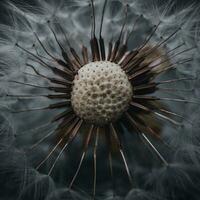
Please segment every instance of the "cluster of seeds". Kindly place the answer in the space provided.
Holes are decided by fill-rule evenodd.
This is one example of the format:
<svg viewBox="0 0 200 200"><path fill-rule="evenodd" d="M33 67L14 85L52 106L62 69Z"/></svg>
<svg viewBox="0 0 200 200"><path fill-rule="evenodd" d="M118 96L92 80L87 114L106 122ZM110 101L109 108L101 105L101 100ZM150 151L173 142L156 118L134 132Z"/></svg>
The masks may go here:
<svg viewBox="0 0 200 200"><path fill-rule="evenodd" d="M110 121L113 121L119 118L123 112L127 109L130 102L132 98L132 87L125 73L120 66L114 63L107 61L100 61L87 64L81 68L75 78L71 98L71 102L74 110L76 114L85 120L97 124L102 125Z"/></svg>

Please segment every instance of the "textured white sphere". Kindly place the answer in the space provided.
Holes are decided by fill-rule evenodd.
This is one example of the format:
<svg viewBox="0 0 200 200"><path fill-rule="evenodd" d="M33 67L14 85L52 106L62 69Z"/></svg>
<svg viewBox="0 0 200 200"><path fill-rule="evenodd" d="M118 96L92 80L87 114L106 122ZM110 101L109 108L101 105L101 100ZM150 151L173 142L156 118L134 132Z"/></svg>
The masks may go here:
<svg viewBox="0 0 200 200"><path fill-rule="evenodd" d="M113 63L108 61L98 61L96 62L92 62L84 66L79 70L77 75L76 75L73 83L73 87L71 95L71 102L75 113L80 117L85 120L98 125L103 125L109 122L117 120L127 109L132 98L133 93L131 84L128 79L127 75L125 73L118 64Z"/></svg>

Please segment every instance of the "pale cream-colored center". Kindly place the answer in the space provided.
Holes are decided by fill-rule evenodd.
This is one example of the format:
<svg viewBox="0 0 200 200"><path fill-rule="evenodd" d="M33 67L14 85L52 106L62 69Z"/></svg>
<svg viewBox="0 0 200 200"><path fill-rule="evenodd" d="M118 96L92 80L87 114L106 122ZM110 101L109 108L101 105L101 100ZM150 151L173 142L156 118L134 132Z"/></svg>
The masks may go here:
<svg viewBox="0 0 200 200"><path fill-rule="evenodd" d="M71 95L71 103L75 113L80 117L85 120L98 125L103 125L110 122L118 119L128 107L133 95L132 87L125 73L120 66L114 63L106 61L99 61L87 64L81 68L75 78L73 83L74 83Z"/></svg>

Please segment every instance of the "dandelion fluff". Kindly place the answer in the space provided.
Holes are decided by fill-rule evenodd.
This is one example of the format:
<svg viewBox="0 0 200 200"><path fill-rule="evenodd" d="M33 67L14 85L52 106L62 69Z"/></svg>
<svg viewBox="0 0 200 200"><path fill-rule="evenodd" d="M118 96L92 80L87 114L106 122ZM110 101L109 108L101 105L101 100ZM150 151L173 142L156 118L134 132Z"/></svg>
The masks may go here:
<svg viewBox="0 0 200 200"><path fill-rule="evenodd" d="M158 192L159 195L168 199L168 198L173 199L181 199L190 198L192 193L195 200L199 193L198 183L195 183L196 178L200 176L199 175L193 165L185 165L177 163L171 165L166 168L163 168L159 170L153 170L152 174L147 179L147 185L151 187L154 187L154 190Z"/></svg>
<svg viewBox="0 0 200 200"><path fill-rule="evenodd" d="M128 200L134 199L137 200L154 200L152 199L159 200L163 200L161 199L165 200L159 196L155 196L155 195L140 189L134 189L130 191L128 195L127 195L125 199Z"/></svg>
<svg viewBox="0 0 200 200"><path fill-rule="evenodd" d="M24 199L84 199L100 197L110 199L116 197L123 198L131 190L126 199L187 199L196 198L199 191L196 186L199 182L197 177L194 183L195 173L198 177L199 147L199 119L198 108L200 103L199 98L199 3L189 3L185 5L179 5L174 1L142 1L100 0L90 1L74 0L46 1L36 0L29 4L9 1L3 4L7 12L6 23L0 23L0 74L2 114L7 116L1 127L1 135L5 136L0 144L3 150L2 159L6 161L1 167L2 171L9 168L14 174L18 166L24 172L16 175L16 180L23 183L21 187L16 186L19 198ZM78 75L88 64L93 69L95 62L100 63L110 62L118 66L125 76L128 87L123 88L111 98L117 101L116 105L126 99L123 109L114 108L120 112L104 117L112 105L108 104L105 111L100 110L107 100L108 93L102 92L100 87L93 91L89 86L95 83L91 80L82 80L87 88L82 91ZM26 152L21 162L18 155L10 164L5 155L14 156L19 149ZM89 104L90 97L84 92L88 90L98 93L102 98L92 98L93 106L91 110ZM119 83L114 82L116 74L107 74L112 77L106 80L114 88L120 88ZM10 135L10 126L16 134L16 139ZM95 75L97 79L104 73L99 70ZM79 194L80 188L86 191L86 195ZM48 175L42 175L35 171L32 167L39 171ZM77 86L79 93L72 94ZM89 76L89 72L84 70L85 77ZM104 84L105 80L101 79L99 85ZM63 190L58 187L64 187L69 189Z"/></svg>

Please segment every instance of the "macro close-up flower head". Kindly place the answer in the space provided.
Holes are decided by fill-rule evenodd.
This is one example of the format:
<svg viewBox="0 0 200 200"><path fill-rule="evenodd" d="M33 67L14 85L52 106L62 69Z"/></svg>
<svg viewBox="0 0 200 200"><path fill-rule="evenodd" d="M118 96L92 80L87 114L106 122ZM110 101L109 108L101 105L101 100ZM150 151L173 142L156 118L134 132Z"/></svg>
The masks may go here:
<svg viewBox="0 0 200 200"><path fill-rule="evenodd" d="M200 196L200 144L199 121L200 93L199 89L200 41L200 1L143 0L18 0L0 2L1 19L0 24L0 158L0 200L51 200L84 199L99 200L103 199L148 200L198 200Z"/></svg>

